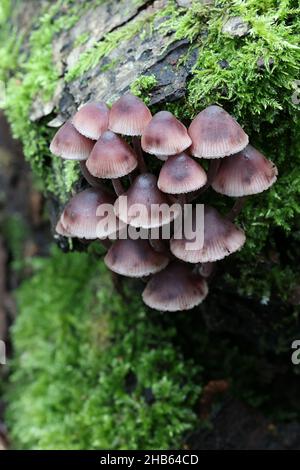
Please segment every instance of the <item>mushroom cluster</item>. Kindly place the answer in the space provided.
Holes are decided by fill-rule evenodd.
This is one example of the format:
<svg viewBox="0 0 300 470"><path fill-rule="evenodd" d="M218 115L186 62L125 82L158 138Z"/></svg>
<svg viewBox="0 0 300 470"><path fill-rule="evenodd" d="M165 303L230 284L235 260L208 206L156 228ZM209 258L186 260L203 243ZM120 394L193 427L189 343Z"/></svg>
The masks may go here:
<svg viewBox="0 0 300 470"><path fill-rule="evenodd" d="M104 260L109 269L122 276L143 278L147 283L142 296L146 305L161 311L174 311L191 309L202 302L208 293L207 281L213 263L240 249L245 241L245 232L232 222L240 210L245 196L259 193L267 189L276 181L277 171L275 165L249 144L248 136L234 118L219 106L211 105L199 113L191 123L188 129L169 111L161 111L152 116L150 109L138 98L127 92L109 108L104 102L90 102L82 106L73 117L60 128L51 142L50 149L53 154L64 159L78 160L89 187L74 195L66 205L57 223L56 230L59 235L88 240L100 239L109 247ZM237 198L231 211L224 217L215 208L205 205L203 215L203 237L199 242L195 236L197 232L196 203L193 203L191 228L178 237L174 222L179 215L179 209L198 198L209 187L220 194ZM146 230L158 228L158 233L167 224L170 228L170 240L130 237L128 227ZM158 177L147 169L147 164L154 156L163 162ZM210 159L207 173L199 163L199 159ZM151 211L156 206L175 207L172 211ZM137 203L147 209L141 214L131 210ZM110 187L104 180L111 180L114 192ZM126 205L121 204L126 195ZM193 249L189 246L193 240Z"/></svg>

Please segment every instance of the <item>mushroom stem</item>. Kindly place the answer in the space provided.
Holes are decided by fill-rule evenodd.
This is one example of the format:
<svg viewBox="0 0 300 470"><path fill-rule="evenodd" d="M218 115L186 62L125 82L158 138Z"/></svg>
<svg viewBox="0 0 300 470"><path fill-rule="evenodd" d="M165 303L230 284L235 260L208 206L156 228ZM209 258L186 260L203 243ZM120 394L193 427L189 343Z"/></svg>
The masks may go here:
<svg viewBox="0 0 300 470"><path fill-rule="evenodd" d="M190 201L192 201L196 199L208 189L212 184L219 168L221 161L220 159L214 159L210 160L209 168L207 174L207 181L205 185L197 191L191 196Z"/></svg>
<svg viewBox="0 0 300 470"><path fill-rule="evenodd" d="M105 187L103 183L97 178L92 175L91 174L88 169L86 165L86 161L80 161L80 166L81 172L86 181L93 187L103 189L109 192L109 189Z"/></svg>
<svg viewBox="0 0 300 470"><path fill-rule="evenodd" d="M209 168L208 171L208 180L207 182L208 186L211 186L219 168L221 161L221 159L212 159L210 162Z"/></svg>
<svg viewBox="0 0 300 470"><path fill-rule="evenodd" d="M147 167L144 159L143 152L141 146L141 140L139 136L133 136L132 142L133 140L133 145L135 152L137 156L138 162L138 166L141 173L146 173L147 171Z"/></svg>
<svg viewBox="0 0 300 470"><path fill-rule="evenodd" d="M166 244L160 239L155 239L149 238L149 240L150 244L155 251L159 253L165 253L167 250Z"/></svg>
<svg viewBox="0 0 300 470"><path fill-rule="evenodd" d="M206 279L212 278L215 273L216 266L216 262L208 262L206 263L202 263L199 269L199 273Z"/></svg>
<svg viewBox="0 0 300 470"><path fill-rule="evenodd" d="M183 194L179 194L178 197L178 203L182 206L184 206L186 204L187 200L186 194L184 192Z"/></svg>
<svg viewBox="0 0 300 470"><path fill-rule="evenodd" d="M227 213L226 218L231 221L235 221L233 220L239 215L243 208L246 200L247 199L244 195L243 197L237 198L233 206L229 212Z"/></svg>
<svg viewBox="0 0 300 470"><path fill-rule="evenodd" d="M120 178L116 178L111 180L116 194L118 196L124 193L125 191L125 190L121 181Z"/></svg>

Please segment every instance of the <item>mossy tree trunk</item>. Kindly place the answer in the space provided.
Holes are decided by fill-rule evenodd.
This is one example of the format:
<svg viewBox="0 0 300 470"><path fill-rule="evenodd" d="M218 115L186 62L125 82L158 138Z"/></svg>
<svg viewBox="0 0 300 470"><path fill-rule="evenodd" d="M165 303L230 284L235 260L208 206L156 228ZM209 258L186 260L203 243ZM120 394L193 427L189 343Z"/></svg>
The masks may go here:
<svg viewBox="0 0 300 470"><path fill-rule="evenodd" d="M232 112L246 129L252 141L278 165L280 177L273 190L250 200L239 221L246 230L248 241L241 254L222 264L208 300L202 310L209 328L237 334L263 348L279 348L283 340L286 350L297 330L297 287L300 282L299 262L295 264L295 255L299 256L298 242L300 181L298 168L299 160L299 113L296 86L300 61L298 41L300 26L298 5L292 0L284 2L235 1L107 0L87 2L75 0L49 2L48 1L10 2L15 6L1 34L10 37L17 30L23 32L22 39L18 33L12 43L1 48L2 57L9 57L0 68L7 92L5 107L15 136L22 140L25 153L47 194L58 210L71 191L80 185L78 167L73 163L64 163L50 156L48 145L56 127L71 116L79 105L91 99L112 101L129 89L144 99L154 110L165 107L187 122L206 105L215 102ZM215 195L209 194L209 202L215 203ZM270 314L273 320L270 328Z"/></svg>

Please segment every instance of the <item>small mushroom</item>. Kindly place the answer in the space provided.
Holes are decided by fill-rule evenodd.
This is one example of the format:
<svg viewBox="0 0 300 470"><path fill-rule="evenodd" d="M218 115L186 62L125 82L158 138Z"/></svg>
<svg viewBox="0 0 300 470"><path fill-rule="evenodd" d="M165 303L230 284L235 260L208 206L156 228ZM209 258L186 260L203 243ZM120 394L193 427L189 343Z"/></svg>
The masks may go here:
<svg viewBox="0 0 300 470"><path fill-rule="evenodd" d="M64 159L73 160L86 160L91 152L94 145L93 141L82 135L77 131L70 121L67 121L57 132L54 137L50 145L50 151L55 155L60 157Z"/></svg>
<svg viewBox="0 0 300 470"><path fill-rule="evenodd" d="M112 131L105 131L101 136L95 145L88 159L86 164L89 171L93 176L100 178L118 178L129 174L137 167L137 158L130 145Z"/></svg>
<svg viewBox="0 0 300 470"><path fill-rule="evenodd" d="M213 189L217 192L228 196L237 197L256 194L266 190L273 185L277 178L278 171L275 165L249 144L245 149L235 155L223 159L212 184Z"/></svg>
<svg viewBox="0 0 300 470"><path fill-rule="evenodd" d="M106 255L104 259L105 264L114 272L118 273L118 274L130 277L141 277L156 273L166 267L169 261L168 257L163 254L155 252L147 240L141 239L134 240L128 239L120 239L113 244Z"/></svg>
<svg viewBox="0 0 300 470"><path fill-rule="evenodd" d="M65 229L61 221L61 219L59 219L55 228L55 232L59 235L66 237L70 237L70 236L66 230Z"/></svg>
<svg viewBox="0 0 300 470"><path fill-rule="evenodd" d="M99 215L99 207L103 204L108 204L113 206L114 198L106 192L102 190L94 188L89 188L74 195L65 207L60 219L60 224L56 228L61 229L71 237L75 237L85 239L94 239L108 236L110 234L100 228L99 223L105 217L112 219L114 216L112 209L110 214ZM115 225L112 224L111 233L115 232Z"/></svg>
<svg viewBox="0 0 300 470"><path fill-rule="evenodd" d="M183 237L179 239L175 236L171 239L170 246L171 251L177 258L190 263L202 263L213 262L221 259L240 249L243 245L246 239L244 232L230 221L220 215L217 210L209 206L205 206L204 211L204 240L199 240L198 246L194 233L200 228L196 226L197 218L193 217L192 226L185 229L190 233L185 233Z"/></svg>
<svg viewBox="0 0 300 470"><path fill-rule="evenodd" d="M152 119L147 126L142 135L141 144L144 151L159 156L174 155L182 152L189 147L192 143L185 126L171 113L167 111L161 111L154 115Z"/></svg>
<svg viewBox="0 0 300 470"><path fill-rule="evenodd" d="M90 102L83 105L77 112L72 119L72 123L73 125L79 133L89 138L94 140L98 140L102 133L108 129L108 125L109 109L105 103L101 102Z"/></svg>
<svg viewBox="0 0 300 470"><path fill-rule="evenodd" d="M184 264L177 262L171 262L166 268L153 276L148 283L142 295L144 303L151 308L161 311L173 311L188 310L198 305L204 300L208 293L208 287L206 281L198 274L194 273L190 267Z"/></svg>
<svg viewBox="0 0 300 470"><path fill-rule="evenodd" d="M192 140L191 152L193 156L200 158L207 158L209 159L220 158L237 153L247 146L249 140L247 135L241 127L230 114L220 107L216 105L211 105L199 113L192 122L189 127L188 132Z"/></svg>
<svg viewBox="0 0 300 470"><path fill-rule="evenodd" d="M174 194L180 194L194 191L204 186L208 180L205 172L202 167L184 152L180 154L169 157L162 167L158 179L158 188L165 193Z"/></svg>
<svg viewBox="0 0 300 470"><path fill-rule="evenodd" d="M146 229L157 227L170 223L179 214L180 208L175 205L173 211L168 210L171 202L167 195L160 191L157 186L157 180L155 176L149 173L145 173L138 176L126 193L125 193L115 201L115 212L118 218L129 225ZM125 205L125 199L120 199L127 197ZM138 209L141 208L142 212Z"/></svg>
<svg viewBox="0 0 300 470"><path fill-rule="evenodd" d="M152 117L151 113L147 106L137 97L129 93L127 93L117 100L112 106L109 115L109 129L117 133L130 136L140 136L150 121Z"/></svg>

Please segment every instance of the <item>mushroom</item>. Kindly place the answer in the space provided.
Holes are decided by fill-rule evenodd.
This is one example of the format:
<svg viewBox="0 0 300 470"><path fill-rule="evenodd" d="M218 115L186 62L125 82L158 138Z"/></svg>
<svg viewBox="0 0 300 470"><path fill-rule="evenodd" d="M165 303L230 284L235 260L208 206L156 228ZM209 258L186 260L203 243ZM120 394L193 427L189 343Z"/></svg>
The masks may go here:
<svg viewBox="0 0 300 470"><path fill-rule="evenodd" d="M85 239L89 239L104 238L116 231L115 224L115 217L113 211L108 212L106 216L103 214L99 215L99 209L101 205L105 204L113 206L114 198L109 194L102 190L94 188L89 188L74 195L65 207L60 218L60 222L57 227L58 230L62 230L70 236ZM106 217L110 225L108 228L109 232L105 231L99 223Z"/></svg>
<svg viewBox="0 0 300 470"><path fill-rule="evenodd" d="M102 183L90 174L86 166L86 162L94 146L95 142L79 133L70 121L67 121L56 133L50 145L50 151L55 155L68 160L75 160L79 161L80 167L82 174L86 180L91 186L104 189Z"/></svg>
<svg viewBox="0 0 300 470"><path fill-rule="evenodd" d="M117 100L112 106L109 115L109 129L114 132L117 133L130 136L140 136L150 121L152 117L150 110L139 98L129 93L127 93Z"/></svg>
<svg viewBox="0 0 300 470"><path fill-rule="evenodd" d="M185 126L171 113L167 111L161 111L156 114L153 117L142 134L141 144L144 151L156 155L162 156L178 154L182 152L190 146L192 142L188 134Z"/></svg>
<svg viewBox="0 0 300 470"><path fill-rule="evenodd" d="M192 140L192 144L190 150L193 156L200 158L204 158L211 159L220 158L237 153L246 147L249 141L249 138L240 125L236 122L234 118L223 109L216 105L210 105L198 114L189 126L188 133Z"/></svg>
<svg viewBox="0 0 300 470"><path fill-rule="evenodd" d="M60 157L64 159L73 160L86 160L88 157L94 145L93 141L82 135L78 132L70 121L67 121L56 133L50 145L50 151L55 155Z"/></svg>
<svg viewBox="0 0 300 470"><path fill-rule="evenodd" d="M132 172L137 167L137 158L130 145L112 131L105 131L95 145L86 163L88 170L93 176L100 178L111 178L115 184L116 193L119 194L123 192L123 190L119 183L118 178L125 176Z"/></svg>
<svg viewBox="0 0 300 470"><path fill-rule="evenodd" d="M79 133L89 138L94 140L98 140L102 133L108 129L109 109L105 103L101 102L90 102L85 104L81 107L79 109L72 119L72 123L73 125Z"/></svg>
<svg viewBox="0 0 300 470"><path fill-rule="evenodd" d="M162 311L175 311L191 309L199 304L204 300L208 293L208 287L206 281L198 274L194 273L190 267L184 264L177 262L171 262L166 268L158 273L153 275L149 281L142 295L144 303L151 308Z"/></svg>
<svg viewBox="0 0 300 470"><path fill-rule="evenodd" d="M133 146L137 156L139 169L142 173L148 171L145 163L141 146L140 137L148 124L152 120L152 115L149 109L142 100L130 93L127 93L116 101L112 106L109 116L109 129L117 133L125 135L132 136Z"/></svg>
<svg viewBox="0 0 300 470"><path fill-rule="evenodd" d="M235 155L223 159L212 184L213 189L217 192L228 196L237 197L256 194L266 190L276 182L278 172L276 167L271 161L267 159L257 150L249 144L245 149Z"/></svg>
<svg viewBox="0 0 300 470"><path fill-rule="evenodd" d="M196 226L197 220L195 216L195 212L193 212L192 226L185 229L188 233L184 234L181 239L176 238L176 232L170 242L170 247L171 251L177 258L190 263L202 263L213 262L221 259L240 249L243 245L246 239L244 231L237 227L230 221L226 218L221 216L215 208L205 205L204 210L204 241L201 236L197 242L195 235L196 231L201 228Z"/></svg>
<svg viewBox="0 0 300 470"><path fill-rule="evenodd" d="M57 223L55 228L55 232L59 235L66 237L71 237L65 229L61 221L61 219L59 219Z"/></svg>
<svg viewBox="0 0 300 470"><path fill-rule="evenodd" d="M156 273L166 267L169 261L168 257L163 254L155 252L147 240L139 239L135 240L127 239L117 240L110 248L104 259L105 264L114 272L129 277L141 277Z"/></svg>
<svg viewBox="0 0 300 470"><path fill-rule="evenodd" d="M180 209L177 205L173 205L173 211L170 210L171 202L167 195L160 191L157 187L157 180L155 176L149 173L145 173L138 176L134 181L128 191L118 198L115 203L115 212L118 218L124 222L134 227L140 227L146 229L158 227L170 223L179 213Z"/></svg>
<svg viewBox="0 0 300 470"><path fill-rule="evenodd" d="M158 179L158 188L165 193L174 194L180 194L194 191L202 187L206 184L207 178L206 174L202 167L184 152L180 153L180 154L169 157L162 167Z"/></svg>

